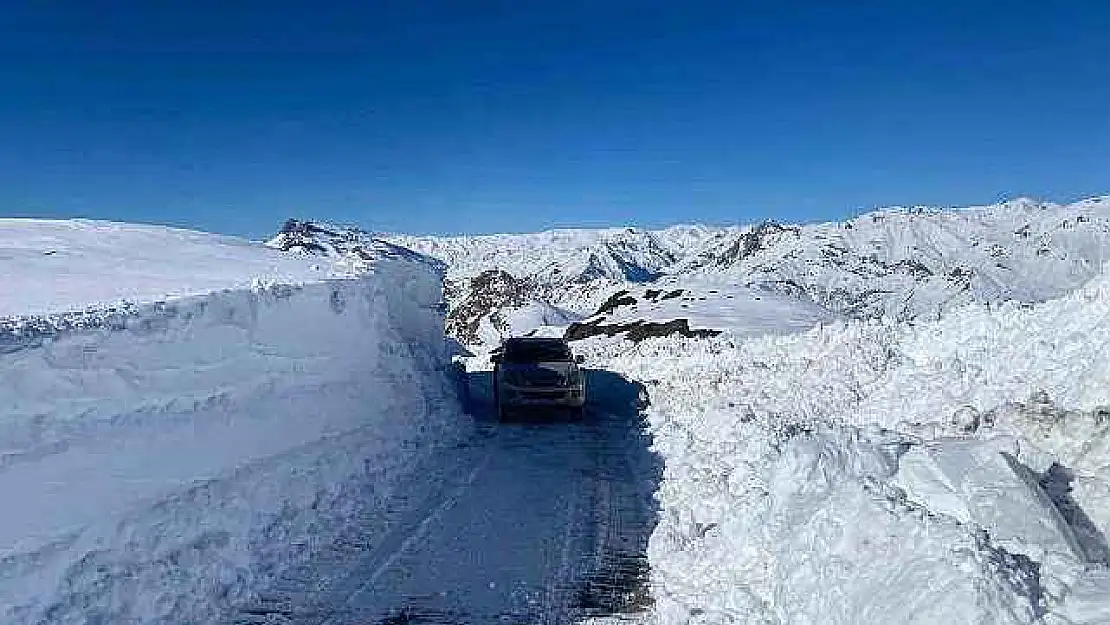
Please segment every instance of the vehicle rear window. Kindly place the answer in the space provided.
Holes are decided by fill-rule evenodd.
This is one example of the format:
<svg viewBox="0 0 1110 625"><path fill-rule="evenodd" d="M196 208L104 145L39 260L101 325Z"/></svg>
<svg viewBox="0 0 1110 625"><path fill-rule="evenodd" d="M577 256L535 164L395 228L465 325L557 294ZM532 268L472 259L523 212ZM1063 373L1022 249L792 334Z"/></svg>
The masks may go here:
<svg viewBox="0 0 1110 625"><path fill-rule="evenodd" d="M517 343L511 342L506 344L505 355L505 362L512 363L551 362L563 362L572 360L571 352L565 344L554 342L521 342Z"/></svg>

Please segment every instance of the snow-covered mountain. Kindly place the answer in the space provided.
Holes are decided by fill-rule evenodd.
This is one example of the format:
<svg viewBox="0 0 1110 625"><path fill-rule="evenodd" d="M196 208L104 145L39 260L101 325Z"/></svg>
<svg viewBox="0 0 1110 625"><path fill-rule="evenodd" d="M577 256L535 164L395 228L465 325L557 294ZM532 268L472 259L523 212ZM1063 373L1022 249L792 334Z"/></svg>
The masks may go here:
<svg viewBox="0 0 1110 625"><path fill-rule="evenodd" d="M728 274L757 285L787 292L803 292L831 310L853 317L893 316L901 320L937 315L964 303L1009 300L1036 302L1065 294L1099 273L1110 239L1110 198L1098 198L1063 206L1021 199L992 206L943 211L934 209L889 209L867 214L847 222L791 227L767 223L737 233L712 236L708 245L669 270L675 274Z"/></svg>
<svg viewBox="0 0 1110 625"><path fill-rule="evenodd" d="M587 230L557 230L532 234L449 237L429 237L395 236L389 238L394 242L443 260L455 275L464 276L495 268L504 270L519 277L529 277L539 284L550 287L567 287L600 281L623 282L650 282L683 256L683 244L691 238L698 240L700 231L681 228L672 230L652 231L633 228Z"/></svg>
<svg viewBox="0 0 1110 625"><path fill-rule="evenodd" d="M352 275L359 275L370 269L378 259L389 257L433 263L441 272L444 267L431 257L421 255L408 248L391 243L383 238L350 226L337 226L290 219L286 221L280 232L265 244L269 247L303 256L321 255L329 258L331 270Z"/></svg>
<svg viewBox="0 0 1110 625"><path fill-rule="evenodd" d="M438 258L446 265L450 329L459 340L474 345L496 342L501 336L563 325L588 317L596 321L598 308L618 291L635 291L642 297L653 290L685 289L685 302L637 308L647 322L720 320L729 302L717 302L737 289L752 290L824 310L823 318L874 318L886 315L901 320L932 319L967 303L1038 302L1070 292L1098 274L1110 248L1110 198L1096 198L1063 205L1020 199L991 206L946 210L923 208L892 208L869 213L846 222L796 225L768 222L742 227L677 226L661 230L623 229L561 230L529 234L444 237L420 237L365 233L356 229L293 222L270 244L304 251L357 258L357 247L388 242Z"/></svg>

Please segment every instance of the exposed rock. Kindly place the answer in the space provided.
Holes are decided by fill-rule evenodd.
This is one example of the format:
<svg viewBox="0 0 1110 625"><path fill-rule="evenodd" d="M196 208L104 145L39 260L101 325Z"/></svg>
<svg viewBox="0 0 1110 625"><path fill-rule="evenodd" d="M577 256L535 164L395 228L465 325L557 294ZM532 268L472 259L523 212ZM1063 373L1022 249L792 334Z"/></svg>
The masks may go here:
<svg viewBox="0 0 1110 625"><path fill-rule="evenodd" d="M622 290L615 293L604 302L596 311L596 315L603 315L612 312L618 307L628 305L634 305L638 302L635 298L630 296L628 290Z"/></svg>
<svg viewBox="0 0 1110 625"><path fill-rule="evenodd" d="M800 236L800 228L783 226L773 221L764 221L757 226L740 235L730 248L717 260L718 265L730 265L748 258L757 252L766 248L772 243L771 239L780 234L789 233L795 236Z"/></svg>
<svg viewBox="0 0 1110 625"><path fill-rule="evenodd" d="M478 330L483 319L488 319L494 327L502 330L507 327L504 315L506 310L523 306L530 300L531 286L527 280L520 279L505 271L498 269L491 269L481 273L470 280L466 292L456 303L446 317L446 332L466 344L479 344Z"/></svg>
<svg viewBox="0 0 1110 625"><path fill-rule="evenodd" d="M610 337L623 333L628 340L638 342L648 338L678 335L689 338L707 338L719 335L720 331L708 329L690 329L688 319L676 319L665 322L655 322L637 321L625 323L605 324L600 319L570 324L563 337L569 341L581 340L589 337L602 335Z"/></svg>

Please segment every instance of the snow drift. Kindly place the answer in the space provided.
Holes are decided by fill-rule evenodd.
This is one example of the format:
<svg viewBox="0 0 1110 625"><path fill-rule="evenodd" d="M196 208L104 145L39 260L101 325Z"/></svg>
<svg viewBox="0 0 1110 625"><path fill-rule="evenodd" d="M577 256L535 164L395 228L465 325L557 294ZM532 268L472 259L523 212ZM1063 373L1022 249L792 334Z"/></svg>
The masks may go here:
<svg viewBox="0 0 1110 625"><path fill-rule="evenodd" d="M23 306L37 316L7 317L0 326L0 496L6 502L0 520L0 621L7 623L215 623L252 598L250 594L352 524L360 508L379 504L405 470L451 435L457 411L444 371L441 267L416 255L382 253L367 258L363 273L343 279L324 279L327 271L310 262L235 240L167 229L84 222L3 222L0 229L6 275L0 303L8 314ZM98 267L98 280L74 276L91 267ZM82 300L99 304L89 311L70 312ZM85 291L65 293L63 284L79 285ZM134 299L108 306L120 296ZM66 262L51 264L64 251Z"/></svg>
<svg viewBox="0 0 1110 625"><path fill-rule="evenodd" d="M648 412L656 448L667 464L658 496L663 512L648 549L658 618L661 623L1110 623L1110 571L1106 536L1110 528L1110 371L1105 354L1110 337L1110 280L1104 275L1060 299L1034 305L966 306L934 322L913 325L889 320L837 322L792 335L749 338L727 334L704 340L659 338L634 345L591 338L579 344L591 360L646 383L653 403Z"/></svg>

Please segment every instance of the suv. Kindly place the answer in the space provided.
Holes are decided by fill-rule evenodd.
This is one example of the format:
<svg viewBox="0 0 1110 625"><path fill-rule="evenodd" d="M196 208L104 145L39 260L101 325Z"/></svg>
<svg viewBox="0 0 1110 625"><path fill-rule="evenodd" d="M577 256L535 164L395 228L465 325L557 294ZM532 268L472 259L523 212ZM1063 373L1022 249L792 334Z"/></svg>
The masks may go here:
<svg viewBox="0 0 1110 625"><path fill-rule="evenodd" d="M574 357L566 341L558 338L509 338L490 356L494 366L494 400L499 420L505 420L510 409L530 407L553 407L570 409L577 418L583 417L585 401L585 377L579 366L584 360L582 356Z"/></svg>

